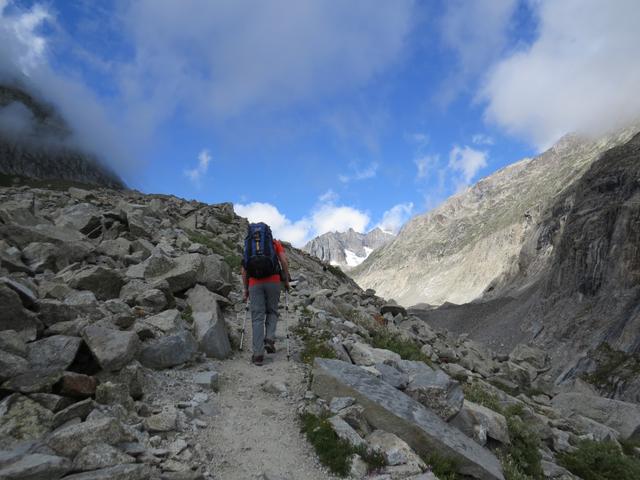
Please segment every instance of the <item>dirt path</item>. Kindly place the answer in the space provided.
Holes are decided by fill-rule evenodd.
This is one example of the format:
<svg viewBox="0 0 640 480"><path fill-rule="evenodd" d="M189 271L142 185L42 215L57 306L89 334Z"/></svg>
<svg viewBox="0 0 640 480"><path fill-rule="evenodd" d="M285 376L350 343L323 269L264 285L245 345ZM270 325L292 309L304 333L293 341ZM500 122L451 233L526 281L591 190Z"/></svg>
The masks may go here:
<svg viewBox="0 0 640 480"><path fill-rule="evenodd" d="M217 480L245 480L259 478L265 473L270 480L324 479L333 478L319 464L311 447L300 432L297 417L297 405L306 391L303 365L292 360L287 363L285 342L284 321L279 321L277 339L278 353L265 356L265 366L259 367L250 364L251 329L247 326L246 348L232 359L220 362L219 366L222 377L219 396L221 413L212 419L211 425L202 433L209 439L214 459L211 470ZM278 393L277 387L286 387L286 393ZM265 391L265 381L271 387Z"/></svg>

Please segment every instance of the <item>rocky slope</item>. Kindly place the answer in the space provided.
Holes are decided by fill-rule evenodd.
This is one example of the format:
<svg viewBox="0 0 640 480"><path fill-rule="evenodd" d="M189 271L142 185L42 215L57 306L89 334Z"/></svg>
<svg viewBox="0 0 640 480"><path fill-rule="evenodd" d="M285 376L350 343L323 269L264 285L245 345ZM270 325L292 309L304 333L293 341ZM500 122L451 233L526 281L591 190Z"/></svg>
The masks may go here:
<svg viewBox="0 0 640 480"><path fill-rule="evenodd" d="M502 342L506 349L518 342L534 341L553 355L556 374L561 374L559 382L586 375L618 378L600 378L601 393L617 398L640 401L640 384L637 379L637 355L640 351L638 274L640 262L638 219L640 215L640 190L638 186L640 154L640 134L627 143L609 150L593 163L584 175L563 192L541 215L539 223L533 226L513 270L490 285L484 296L484 301L460 307L450 306L419 313L430 322L460 332L468 332L472 337L495 346Z"/></svg>
<svg viewBox="0 0 640 480"><path fill-rule="evenodd" d="M347 270L356 266L363 262L372 252L391 241L395 235L383 231L378 227L365 234L359 233L351 229L345 232L328 232L313 239L304 246L303 250L325 262L335 265Z"/></svg>
<svg viewBox="0 0 640 480"><path fill-rule="evenodd" d="M363 288L372 288L385 297L391 297L406 306L422 303L440 305L446 302L461 304L473 301L482 295L488 287L517 269L520 254L546 209L555 202L560 194L580 179L594 161L605 151L628 140L636 130L630 129L595 140L584 139L574 136L565 137L543 154L511 165L480 181L463 193L450 198L441 206L408 222L392 242L378 250L350 273ZM550 251L538 250L530 261L529 278L535 275L537 260L544 262Z"/></svg>
<svg viewBox="0 0 640 480"><path fill-rule="evenodd" d="M124 183L115 173L100 163L96 157L80 150L71 141L72 133L64 120L53 107L40 101L19 87L0 84L0 177L0 183L9 184L18 177L47 181L103 186L113 188L124 188Z"/></svg>
<svg viewBox="0 0 640 480"><path fill-rule="evenodd" d="M348 455L347 472L353 479L437 479L435 453L455 461L453 470L473 478L499 480L517 469L535 468L544 478L578 479L558 464L560 453L574 451L581 439L623 441L640 430L640 406L601 397L585 383L579 396L556 388L548 378L549 356L542 350L521 344L508 355L498 355L465 337L448 336L400 308L358 288L349 278L306 253L286 246L296 284L282 312L277 335L278 352L261 368L249 364L250 351L237 351L244 315L238 266L246 220L235 216L231 204L207 205L166 196L107 190L0 188L0 479L65 479L74 480L130 479L197 480L334 478L319 462L301 434L298 413L335 441L338 453ZM522 441L530 447L529 467L518 460ZM287 361L286 325L291 333L291 361ZM309 386L310 370L305 362L313 362L313 381ZM250 345L250 327L243 343Z"/></svg>

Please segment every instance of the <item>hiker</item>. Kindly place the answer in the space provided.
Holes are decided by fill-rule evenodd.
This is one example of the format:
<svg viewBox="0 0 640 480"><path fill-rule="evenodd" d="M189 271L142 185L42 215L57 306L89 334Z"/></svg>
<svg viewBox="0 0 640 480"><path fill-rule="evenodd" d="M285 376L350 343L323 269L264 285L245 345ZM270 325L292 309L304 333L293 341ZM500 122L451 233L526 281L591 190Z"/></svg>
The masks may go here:
<svg viewBox="0 0 640 480"><path fill-rule="evenodd" d="M280 241L273 239L270 227L264 223L253 223L249 225L246 238L241 272L244 286L244 302L249 298L252 323L253 348L252 363L262 365L264 361L264 352L275 353L275 338L281 282L285 283L284 287L288 292L290 284L288 264L283 246Z"/></svg>

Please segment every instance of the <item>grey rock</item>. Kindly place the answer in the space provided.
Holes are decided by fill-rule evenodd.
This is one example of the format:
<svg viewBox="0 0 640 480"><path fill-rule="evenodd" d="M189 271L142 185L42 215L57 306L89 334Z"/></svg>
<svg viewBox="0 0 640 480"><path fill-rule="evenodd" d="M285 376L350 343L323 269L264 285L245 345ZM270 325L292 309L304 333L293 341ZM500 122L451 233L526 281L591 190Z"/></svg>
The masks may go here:
<svg viewBox="0 0 640 480"><path fill-rule="evenodd" d="M52 420L52 428L58 428L70 420L77 418L84 421L93 410L95 407L95 402L89 398L71 405L55 414Z"/></svg>
<svg viewBox="0 0 640 480"><path fill-rule="evenodd" d="M53 413L27 397L14 393L0 402L0 448L9 448L19 441L34 440L38 439L47 433L52 426Z"/></svg>
<svg viewBox="0 0 640 480"><path fill-rule="evenodd" d="M106 405L121 405L130 410L133 406L133 402L129 390L128 383L115 383L108 381L100 384L96 389L96 402Z"/></svg>
<svg viewBox="0 0 640 480"><path fill-rule="evenodd" d="M357 365L370 366L375 364L388 362L397 364L402 358L396 353L388 350L371 347L370 345L359 342L349 342L344 344L353 362Z"/></svg>
<svg viewBox="0 0 640 480"><path fill-rule="evenodd" d="M403 317L407 317L407 312L405 308L399 305L389 303L384 305L380 309L380 313L383 315L389 313L395 317L396 315L400 315Z"/></svg>
<svg viewBox="0 0 640 480"><path fill-rule="evenodd" d="M35 401L48 410L55 413L60 411L72 404L74 400L68 398L60 395L45 393L36 393L29 395L30 399Z"/></svg>
<svg viewBox="0 0 640 480"><path fill-rule="evenodd" d="M21 283L11 278L4 276L6 277L0 277L0 282L16 292L19 296L22 303L26 308L33 308L36 304L38 298L36 293L32 289Z"/></svg>
<svg viewBox="0 0 640 480"><path fill-rule="evenodd" d="M105 240L100 243L97 249L97 251L105 255L116 258L123 258L130 253L131 247L131 242L124 238L119 238L112 240Z"/></svg>
<svg viewBox="0 0 640 480"><path fill-rule="evenodd" d="M210 389L214 391L218 391L219 387L219 376L218 372L212 371L214 372L201 372L194 375L193 379L193 383L199 386Z"/></svg>
<svg viewBox="0 0 640 480"><path fill-rule="evenodd" d="M195 337L200 350L210 357L221 359L227 358L231 353L231 346L225 323L220 310L216 303L217 308L211 311L203 312L195 312L193 315L193 327Z"/></svg>
<svg viewBox="0 0 640 480"><path fill-rule="evenodd" d="M130 437L125 433L121 424L116 419L106 417L95 420L88 420L79 424L63 427L53 432L47 440L47 445L58 454L68 457L74 456L87 445L100 442L104 442L113 445L127 441Z"/></svg>
<svg viewBox="0 0 640 480"><path fill-rule="evenodd" d="M151 478L151 473L148 466L140 464L124 464L103 469L80 473L64 477L68 480L147 480Z"/></svg>
<svg viewBox="0 0 640 480"><path fill-rule="evenodd" d="M421 363L420 371L416 373L409 373L410 381L404 391L410 396L420 403L436 412L443 420L448 420L457 414L462 407L464 396L462 389L459 383L451 378L441 370L431 368L421 362L413 362L416 363Z"/></svg>
<svg viewBox="0 0 640 480"><path fill-rule="evenodd" d="M640 405L631 403L578 393L563 393L555 396L552 400L552 406L566 416L574 414L578 414L614 429L620 433L622 439L635 438L640 438Z"/></svg>
<svg viewBox="0 0 640 480"><path fill-rule="evenodd" d="M151 416L144 420L144 427L151 433L156 433L172 431L176 429L177 425L177 410L172 407L165 407L162 412Z"/></svg>
<svg viewBox="0 0 640 480"><path fill-rule="evenodd" d="M56 271L61 268L65 267L69 264L69 260L65 261L62 257L60 248L52 243L42 242L32 242L23 249L22 255L29 268L35 272L41 273L47 270Z"/></svg>
<svg viewBox="0 0 640 480"><path fill-rule="evenodd" d="M25 373L29 370L29 362L18 355L0 350L0 383L6 380Z"/></svg>
<svg viewBox="0 0 640 480"><path fill-rule="evenodd" d="M339 438L346 441L352 446L356 448L362 447L366 448L367 442L346 422L339 416L332 416L327 420L336 434Z"/></svg>
<svg viewBox="0 0 640 480"><path fill-rule="evenodd" d="M485 445L487 436L506 445L510 444L510 441L506 419L503 415L476 403L465 400L461 410L450 422L468 436L477 440L480 444Z"/></svg>
<svg viewBox="0 0 640 480"><path fill-rule="evenodd" d="M19 272L30 273L32 268L23 263L21 251L17 248L9 245L4 241L0 239L0 266L10 272Z"/></svg>
<svg viewBox="0 0 640 480"><path fill-rule="evenodd" d="M98 266L91 266L83 269L74 274L69 283L72 288L83 290L88 290L94 293L97 298L101 300L107 300L119 297L120 291L124 283L122 278L116 271Z"/></svg>
<svg viewBox="0 0 640 480"><path fill-rule="evenodd" d="M139 359L144 366L151 368L161 369L176 366L186 362L192 359L197 350L197 344L190 332L184 330L173 334L166 335L160 338L144 342L140 350Z"/></svg>
<svg viewBox="0 0 640 480"><path fill-rule="evenodd" d="M97 470L123 464L135 463L135 458L106 443L98 443L85 446L76 456L73 462L73 470L78 471Z"/></svg>
<svg viewBox="0 0 640 480"><path fill-rule="evenodd" d="M37 329L36 316L34 313L29 311L24 308L20 297L15 291L4 284L0 284L0 331L7 330L13 330L19 333L24 340L31 340L35 339Z"/></svg>
<svg viewBox="0 0 640 480"><path fill-rule="evenodd" d="M212 291L219 293L224 296L228 295L232 288L232 281L231 270L228 264L220 257L216 255L209 255L202 258L202 267L197 278L197 282L202 284Z"/></svg>
<svg viewBox="0 0 640 480"><path fill-rule="evenodd" d="M380 373L382 380L390 384L395 388L402 390L406 388L409 382L409 377L406 373L402 372L395 368L389 365L382 363L378 363L374 365L376 370Z"/></svg>
<svg viewBox="0 0 640 480"><path fill-rule="evenodd" d="M4 480L56 480L62 477L71 470L71 462L65 458L56 456L35 453L24 456L17 461L7 466L0 468L0 478Z"/></svg>
<svg viewBox="0 0 640 480"><path fill-rule="evenodd" d="M341 410L337 414L356 430L360 435L364 437L368 435L372 430L364 415L364 408L359 405L354 405Z"/></svg>
<svg viewBox="0 0 640 480"><path fill-rule="evenodd" d="M71 365L74 360L82 342L80 338L61 335L54 335L28 344L28 358L32 367L41 369L46 368L55 368L61 370L65 370Z"/></svg>
<svg viewBox="0 0 640 480"><path fill-rule="evenodd" d="M180 312L177 310L173 309L171 310L167 310L153 316L138 320L135 324L134 328L140 338L144 338L161 336L165 334L179 330L183 324Z"/></svg>
<svg viewBox="0 0 640 480"><path fill-rule="evenodd" d="M120 369L133 360L137 353L139 346L138 336L133 332L128 332L113 330L96 325L90 325L84 329L82 336L94 357L103 369L112 371Z"/></svg>
<svg viewBox="0 0 640 480"><path fill-rule="evenodd" d="M143 308L147 311L152 312L159 312L166 308L168 303L166 296L161 290L154 288L145 290L146 291L136 296L135 303Z"/></svg>
<svg viewBox="0 0 640 480"><path fill-rule="evenodd" d="M101 319L104 315L99 308L97 304L73 305L57 300L49 299L42 299L38 301L38 306L40 311L39 315L40 321L49 327L58 323L74 321L81 317L93 320Z"/></svg>
<svg viewBox="0 0 640 480"><path fill-rule="evenodd" d="M63 210L56 221L57 226L63 227L79 231L84 234L88 234L100 226L100 214L97 208L88 203L80 203L68 207Z"/></svg>
<svg viewBox="0 0 640 480"><path fill-rule="evenodd" d="M460 466L460 473L484 480L504 479L499 461L494 455L445 422L435 414L408 396L360 368L335 360L317 358L314 363L312 390L321 397L327 399L337 396L353 396L364 408L367 421L375 427L396 434L411 446L418 454L429 454L434 452L455 458Z"/></svg>
<svg viewBox="0 0 640 480"><path fill-rule="evenodd" d="M329 409L332 413L336 414L342 410L353 405L355 403L355 399L352 397L335 397L331 399L329 405Z"/></svg>
<svg viewBox="0 0 640 480"><path fill-rule="evenodd" d="M0 350L25 358L27 357L27 345L25 341L22 336L13 330L2 330L0 333Z"/></svg>
<svg viewBox="0 0 640 480"><path fill-rule="evenodd" d="M548 361L548 354L540 348L522 344L518 344L509 355L509 358L512 362L521 363L525 362L538 369L544 369Z"/></svg>
<svg viewBox="0 0 640 480"><path fill-rule="evenodd" d="M30 369L26 372L13 377L2 384L2 389L26 394L37 393L50 393L54 384L58 382L62 376L62 372L58 369L48 369Z"/></svg>
<svg viewBox="0 0 640 480"><path fill-rule="evenodd" d="M367 436L366 440L373 450L381 453L384 457L387 464L393 466L408 464L414 464L418 466L420 471L425 470L427 466L417 454L411 448L407 443L397 436L392 433L381 430L376 430Z"/></svg>

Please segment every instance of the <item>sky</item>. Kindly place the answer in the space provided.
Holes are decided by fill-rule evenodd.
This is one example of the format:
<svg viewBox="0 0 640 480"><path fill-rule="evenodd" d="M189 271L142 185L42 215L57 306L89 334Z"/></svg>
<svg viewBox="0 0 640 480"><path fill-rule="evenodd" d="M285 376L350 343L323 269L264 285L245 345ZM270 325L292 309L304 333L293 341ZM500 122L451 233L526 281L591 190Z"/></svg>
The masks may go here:
<svg viewBox="0 0 640 480"><path fill-rule="evenodd" d="M546 149L567 132L598 134L627 124L640 114L640 55L640 2L633 0L397 0L390 2L367 0L104 0L0 0L0 81L17 82L58 108L74 131L73 144L95 154L122 176L129 187L148 193L164 193L211 203L232 202L238 214L270 223L276 236L300 246L318 234L352 228L363 233L377 226L396 233L410 217L424 213L496 170ZM15 104L0 109L0 128L18 134L31 128L29 113Z"/></svg>

